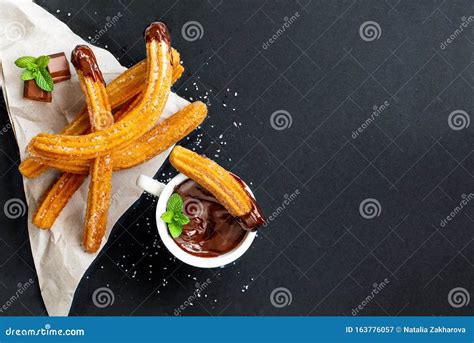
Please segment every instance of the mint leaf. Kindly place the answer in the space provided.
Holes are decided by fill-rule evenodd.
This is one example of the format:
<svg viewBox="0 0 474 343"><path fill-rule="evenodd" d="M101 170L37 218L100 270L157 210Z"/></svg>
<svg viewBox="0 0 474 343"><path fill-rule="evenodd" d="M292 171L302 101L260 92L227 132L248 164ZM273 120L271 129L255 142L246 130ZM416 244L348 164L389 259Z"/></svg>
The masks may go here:
<svg viewBox="0 0 474 343"><path fill-rule="evenodd" d="M170 211L166 211L161 215L161 219L165 222L167 223L171 223L173 219L174 215L174 212Z"/></svg>
<svg viewBox="0 0 474 343"><path fill-rule="evenodd" d="M24 81L35 79L37 86L46 91L52 91L54 88L54 84L52 78L50 74L46 68L50 60L50 56L42 55L37 58L30 56L24 56L19 58L15 61L15 65L21 68L26 68L26 70L22 72L21 79Z"/></svg>
<svg viewBox="0 0 474 343"><path fill-rule="evenodd" d="M180 195L176 193L173 193L169 199L168 198L167 209L168 211L179 212L177 213L182 212L183 202L183 201Z"/></svg>
<svg viewBox="0 0 474 343"><path fill-rule="evenodd" d="M185 225L189 223L190 221L190 220L187 216L182 213L175 214L175 217L174 217L177 223L179 223L181 225Z"/></svg>
<svg viewBox="0 0 474 343"><path fill-rule="evenodd" d="M52 91L54 88L54 86L52 78L48 71L43 67L44 68L39 68L38 72L35 75L35 80L38 86L42 89L46 91Z"/></svg>
<svg viewBox="0 0 474 343"><path fill-rule="evenodd" d="M173 238L176 238L180 236L182 232L182 225L180 225L177 223L173 221L173 222L168 224L168 228L170 233Z"/></svg>
<svg viewBox="0 0 474 343"><path fill-rule="evenodd" d="M24 82L25 81L31 80L35 78L35 72L28 70L24 70L21 76L21 78Z"/></svg>
<svg viewBox="0 0 474 343"><path fill-rule="evenodd" d="M36 64L38 68L46 68L50 60L50 57L45 55L43 55L36 58L35 63Z"/></svg>
<svg viewBox="0 0 474 343"><path fill-rule="evenodd" d="M36 62L35 64L36 59L35 57L29 56L24 56L19 58L15 61L15 65L20 68L26 68L30 69L34 66L36 66Z"/></svg>
<svg viewBox="0 0 474 343"><path fill-rule="evenodd" d="M172 237L175 238L179 237L182 233L183 225L187 224L191 221L187 216L183 214L183 201L181 197L178 193L174 193L169 197L167 204L167 211L161 215L161 219L167 223L168 223L168 229Z"/></svg>

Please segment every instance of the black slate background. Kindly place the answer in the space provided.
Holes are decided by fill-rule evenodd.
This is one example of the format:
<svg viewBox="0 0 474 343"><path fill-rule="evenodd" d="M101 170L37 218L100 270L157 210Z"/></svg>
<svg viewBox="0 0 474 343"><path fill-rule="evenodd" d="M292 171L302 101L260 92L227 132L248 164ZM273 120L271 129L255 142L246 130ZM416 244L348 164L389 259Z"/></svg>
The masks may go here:
<svg viewBox="0 0 474 343"><path fill-rule="evenodd" d="M110 18L120 12L122 19L98 39L97 45L108 48L126 67L144 58L143 28L151 21L164 20L172 31L173 46L180 51L187 71L174 88L180 96L196 99L209 92L210 114L202 128L183 144L215 159L250 182L267 215L278 209L287 195L299 190L298 198L262 231L247 254L233 265L213 270L200 270L177 262L160 244L154 221L155 200L145 195L116 224L110 241L80 283L70 315L170 315L194 292L196 282L212 280L201 296L181 314L185 315L347 315L370 294L373 284L388 279L388 284L360 315L473 315L472 303L458 309L448 305L448 291L459 286L474 294L473 203L468 204L444 229L439 223L460 203L462 195L474 193L473 124L459 131L448 126L448 115L461 109L473 120L474 57L474 23L443 50L439 45L460 26L462 18L474 14L472 1L396 1L242 1L71 1L47 0L38 3L86 39L92 39ZM0 217L0 303L9 299L19 284L33 278L36 284L2 315L45 315L37 283L26 228L26 217L10 220L1 212ZM16 168L19 157L11 129L0 136L0 206L12 198L24 199L21 178ZM107 286L115 295L114 305L98 309L91 300L94 290ZM374 105L379 105L388 100L389 106L356 140L350 136L370 115ZM359 205L366 198L378 199L382 213L373 219L364 219L359 212ZM379 39L368 42L361 39L358 28L366 21L376 21L382 29ZM280 309L271 305L270 294L276 287L285 287L292 295L292 303ZM187 21L198 21L204 30L201 39L191 42L184 39L180 30ZM289 111L293 125L283 130L273 130L269 117L277 110ZM266 50L262 45L296 12L301 16ZM156 177L165 181L172 169L166 164ZM0 125L4 128L9 122L2 102Z"/></svg>

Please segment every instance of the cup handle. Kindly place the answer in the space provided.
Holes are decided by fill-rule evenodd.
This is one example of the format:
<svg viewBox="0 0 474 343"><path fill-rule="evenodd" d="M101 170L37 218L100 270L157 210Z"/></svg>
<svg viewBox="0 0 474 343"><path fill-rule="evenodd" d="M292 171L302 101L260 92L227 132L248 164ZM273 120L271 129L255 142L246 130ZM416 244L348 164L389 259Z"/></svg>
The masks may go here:
<svg viewBox="0 0 474 343"><path fill-rule="evenodd" d="M153 195L158 196L161 194L164 189L166 185L148 176L141 174L137 179L137 186L141 188L145 191Z"/></svg>

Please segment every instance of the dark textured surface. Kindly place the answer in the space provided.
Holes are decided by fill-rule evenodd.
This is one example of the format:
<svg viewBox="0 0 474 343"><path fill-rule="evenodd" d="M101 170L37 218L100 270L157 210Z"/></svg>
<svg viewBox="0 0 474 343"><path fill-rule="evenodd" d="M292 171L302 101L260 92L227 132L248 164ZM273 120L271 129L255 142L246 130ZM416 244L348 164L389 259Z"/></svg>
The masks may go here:
<svg viewBox="0 0 474 343"><path fill-rule="evenodd" d="M214 158L250 183L266 214L280 213L258 236L251 249L237 263L218 270L199 270L173 260L158 240L154 219L155 201L145 195L115 226L112 237L79 286L71 312L75 315L170 315L194 293L196 283L211 279L201 296L181 313L187 315L348 315L371 294L374 283L388 283L359 313L365 315L472 315L472 303L457 308L450 305L447 294L455 287L472 296L474 289L474 201L468 202L443 228L440 222L462 202L462 196L474 193L473 124L456 131L450 116L473 119L474 68L473 63L474 22L470 22L443 50L440 46L474 10L472 1L277 1L148 1L96 2L40 1L41 5L71 27L79 35L109 49L127 67L144 57L143 29L150 21L163 20L169 25L174 45L181 53L187 72L174 88L180 96L195 99L209 92L210 114L197 138L196 132L184 144ZM26 231L26 216L13 220L1 215L0 220L0 303L11 297L19 282L36 279ZM12 198L23 198L16 143L10 129L0 136L1 205ZM45 314L37 282L3 315ZM92 293L100 287L108 287L115 296L114 304L103 309L93 305ZM192 42L184 39L181 30L187 21L198 21L203 29L201 38ZM367 21L375 21L381 29L380 38L370 41L363 40L358 28ZM293 300L285 307L274 307L270 299L273 289L284 287ZM365 219L358 207L367 198L380 205L377 217ZM374 107L387 101L389 105L354 139L352 133L370 117ZM272 127L271 115L281 109L292 125L279 131ZM120 11L120 20L97 39L98 32ZM286 198L297 191L296 198L282 211L278 210ZM297 18L282 35L276 32L293 16ZM9 122L3 107L0 117L2 128ZM173 172L168 165L157 176ZM276 33L277 41L263 46Z"/></svg>

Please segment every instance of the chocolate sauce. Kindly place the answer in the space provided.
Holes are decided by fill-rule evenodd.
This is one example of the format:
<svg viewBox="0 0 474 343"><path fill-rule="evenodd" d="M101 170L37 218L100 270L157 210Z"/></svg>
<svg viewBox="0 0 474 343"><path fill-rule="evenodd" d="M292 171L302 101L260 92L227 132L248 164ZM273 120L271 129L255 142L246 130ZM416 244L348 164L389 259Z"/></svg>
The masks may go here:
<svg viewBox="0 0 474 343"><path fill-rule="evenodd" d="M93 52L88 46L83 45L79 45L71 52L71 62L77 70L82 72L85 77L91 77L95 81L99 81L105 84L102 74L98 66L97 61Z"/></svg>
<svg viewBox="0 0 474 343"><path fill-rule="evenodd" d="M165 24L161 22L154 22L149 25L145 31L144 36L145 36L145 40L146 42L150 42L152 40L164 41L165 42L170 46L171 46L170 38L168 30Z"/></svg>
<svg viewBox="0 0 474 343"><path fill-rule="evenodd" d="M177 186L174 191L182 197L184 202L183 211L190 219L190 223L183 226L183 231L180 237L174 239L180 248L193 255L203 257L213 257L221 255L234 249L242 240L246 233L240 224L219 202L214 196L191 179L188 179Z"/></svg>

